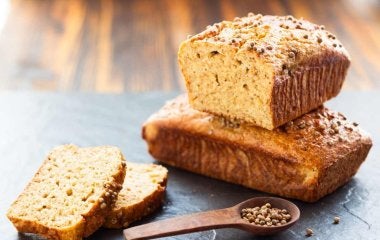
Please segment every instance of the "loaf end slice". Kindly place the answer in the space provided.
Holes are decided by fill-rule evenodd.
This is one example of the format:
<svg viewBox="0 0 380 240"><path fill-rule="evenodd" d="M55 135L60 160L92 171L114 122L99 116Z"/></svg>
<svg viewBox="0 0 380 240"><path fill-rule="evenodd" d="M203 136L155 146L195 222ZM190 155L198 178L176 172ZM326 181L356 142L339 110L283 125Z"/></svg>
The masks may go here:
<svg viewBox="0 0 380 240"><path fill-rule="evenodd" d="M189 105L186 96L182 96L174 100L170 101L160 110L149 118L143 126L142 135L147 143L150 154L156 159L169 165L218 179L266 192L286 197L298 199L308 202L313 202L332 192L351 179L365 159L372 145L369 135L360 128L357 123L350 122L340 113L321 107L302 116L272 131L241 122L233 121L192 109Z"/></svg>
<svg viewBox="0 0 380 240"><path fill-rule="evenodd" d="M141 164L128 162L128 168L122 190L120 192L117 200L115 206L107 217L103 226L107 228L124 228L133 222L139 220L152 213L161 206L164 198L167 180L168 172L166 168L162 166L154 164Z"/></svg>
<svg viewBox="0 0 380 240"><path fill-rule="evenodd" d="M104 146L98 147L80 148L74 145L64 145L55 148L50 152L38 171L21 194L8 210L7 216L19 232L39 234L49 239L66 240L77 240L90 235L104 223L106 214L113 208L125 177L126 167L125 160L120 150L115 147Z"/></svg>
<svg viewBox="0 0 380 240"><path fill-rule="evenodd" d="M332 33L325 30L324 26L320 26L302 19L297 19L291 16L266 16L249 14L247 17L237 18L233 21L224 21L210 26L204 31L188 39L181 44L178 54L178 60L188 91L190 104L195 109L223 116L232 119L239 119L271 130L320 106L327 100L337 95L340 91L350 63L350 57L340 41Z"/></svg>

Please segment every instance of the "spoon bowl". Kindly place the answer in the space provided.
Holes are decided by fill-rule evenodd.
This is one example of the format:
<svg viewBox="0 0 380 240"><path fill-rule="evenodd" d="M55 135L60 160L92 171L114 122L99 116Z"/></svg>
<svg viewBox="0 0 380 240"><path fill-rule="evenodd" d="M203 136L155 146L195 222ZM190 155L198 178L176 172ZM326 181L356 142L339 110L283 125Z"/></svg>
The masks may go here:
<svg viewBox="0 0 380 240"><path fill-rule="evenodd" d="M287 229L293 225L299 220L300 214L300 210L296 205L289 201L281 198L271 197L255 197L238 204L231 208L235 210L235 214L239 216L241 221L241 225L237 228L247 231L251 232L256 235L271 235L276 233ZM263 226L250 223L240 217L242 209L246 208L250 208L263 205L269 202L273 208L286 209L290 213L291 217L290 221L280 226Z"/></svg>
<svg viewBox="0 0 380 240"><path fill-rule="evenodd" d="M148 239L189 233L199 231L222 228L235 228L247 231L257 235L271 235L287 229L297 222L300 216L300 212L297 206L289 201L281 198L271 197L255 197L240 203L232 207L228 208L196 213L172 218L129 228L124 230L124 235L127 240ZM245 208L251 208L264 205L266 203L270 203L274 208L285 209L290 213L291 217L290 221L280 226L263 226L250 223L241 217L241 210Z"/></svg>

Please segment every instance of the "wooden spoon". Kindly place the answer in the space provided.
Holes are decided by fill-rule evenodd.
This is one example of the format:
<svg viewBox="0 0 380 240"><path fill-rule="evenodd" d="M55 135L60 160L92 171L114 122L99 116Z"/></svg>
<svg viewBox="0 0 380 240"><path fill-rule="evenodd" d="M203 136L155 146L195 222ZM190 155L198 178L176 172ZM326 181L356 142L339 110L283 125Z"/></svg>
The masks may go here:
<svg viewBox="0 0 380 240"><path fill-rule="evenodd" d="M196 213L172 218L138 226L129 228L124 230L124 235L127 240L132 240L154 238L183 234L211 229L226 228L236 228L250 232L257 235L270 235L285 230L294 224L300 218L300 212L297 206L289 201L281 198L267 197L256 197L238 204L232 207L228 208ZM241 218L241 210L248 207L263 206L265 203L269 203L276 208L288 210L292 218L289 222L283 225L266 227L253 224Z"/></svg>

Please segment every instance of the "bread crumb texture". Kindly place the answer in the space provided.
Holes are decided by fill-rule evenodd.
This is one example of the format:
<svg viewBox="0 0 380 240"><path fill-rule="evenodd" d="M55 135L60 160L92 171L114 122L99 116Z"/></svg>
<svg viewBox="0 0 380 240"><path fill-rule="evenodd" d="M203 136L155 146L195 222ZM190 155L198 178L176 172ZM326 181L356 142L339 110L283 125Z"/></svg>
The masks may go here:
<svg viewBox="0 0 380 240"><path fill-rule="evenodd" d="M107 217L104 226L110 228L119 228L126 227L131 223L138 220L152 212L162 205L162 203L166 187L168 172L166 168L162 166L154 164L141 164L128 162L128 168L122 190L120 192L117 200L115 206Z"/></svg>
<svg viewBox="0 0 380 240"><path fill-rule="evenodd" d="M266 16L250 14L246 17L237 18L233 21L224 21L210 26L204 31L188 39L181 44L178 55L179 64L184 77L189 95L190 104L196 109L227 117L240 119L268 129L273 129L317 107L327 100L337 95L340 90L350 63L350 57L340 41L322 26L314 24L303 19L297 19L291 16Z"/></svg>
<svg viewBox="0 0 380 240"><path fill-rule="evenodd" d="M80 239L89 235L102 225L105 213L113 207L125 175L126 166L124 158L120 150L115 147L104 146L98 147L80 148L74 145L64 145L55 148L50 152L41 167L27 186L10 208L7 215L19 232L37 233L51 239Z"/></svg>

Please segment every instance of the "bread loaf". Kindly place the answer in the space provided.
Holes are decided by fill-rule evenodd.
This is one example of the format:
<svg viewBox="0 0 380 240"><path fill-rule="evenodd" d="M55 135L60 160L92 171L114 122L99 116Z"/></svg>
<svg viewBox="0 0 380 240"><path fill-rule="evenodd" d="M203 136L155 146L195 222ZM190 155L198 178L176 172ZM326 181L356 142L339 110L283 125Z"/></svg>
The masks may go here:
<svg viewBox="0 0 380 240"><path fill-rule="evenodd" d="M172 166L262 191L309 202L313 202L330 193L348 181L356 172L361 164L365 159L372 145L370 137L354 123L349 122L342 114L320 107L287 124L272 131L240 122L232 122L220 117L192 109L189 105L184 95L174 100L169 102L160 110L149 118L143 127L142 134L148 145L150 154L158 160Z"/></svg>
<svg viewBox="0 0 380 240"><path fill-rule="evenodd" d="M188 39L181 44L178 55L179 64L185 80L191 106L196 109L233 119L239 119L271 130L318 107L327 100L337 95L340 90L350 63L350 57L340 41L331 33L325 30L324 26L319 26L302 19L297 19L291 16L266 16L249 14L248 17L237 18L233 21L224 21L210 26L204 31Z"/></svg>
<svg viewBox="0 0 380 240"><path fill-rule="evenodd" d="M113 207L125 176L126 168L124 157L117 147L102 147L82 148L72 145L65 145L57 147L51 151L42 165L31 181L10 208L7 215L19 232L39 234L49 239L66 240L77 240L90 235L104 223L105 216Z"/></svg>
<svg viewBox="0 0 380 240"><path fill-rule="evenodd" d="M107 228L125 228L131 223L138 220L150 214L162 205L163 198L165 193L168 172L166 168L162 166L154 164L141 164L128 162L128 168L122 190L120 192L114 208L109 213L103 226Z"/></svg>

